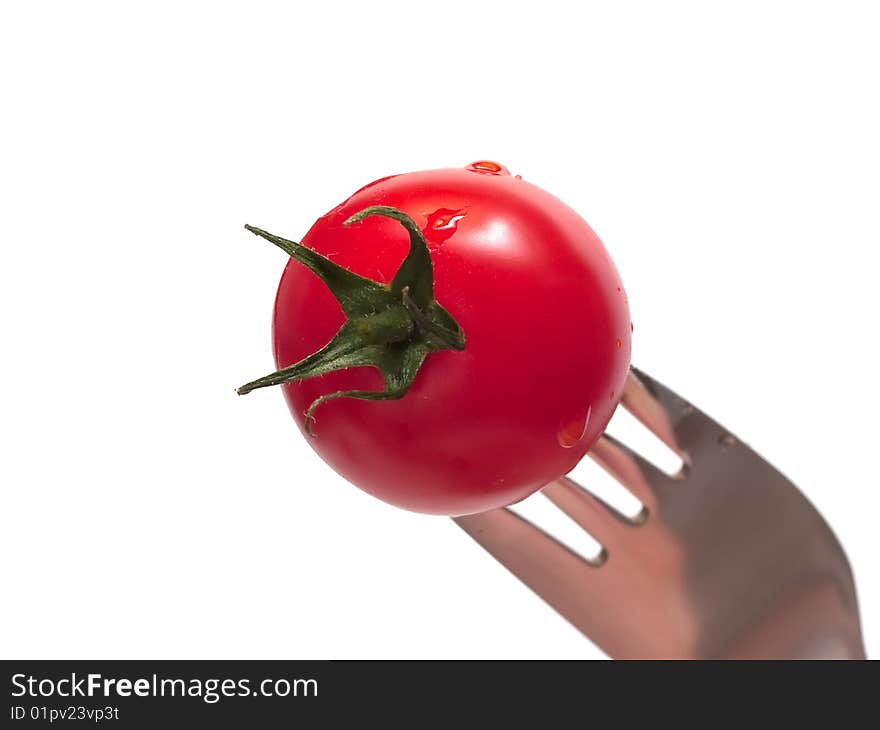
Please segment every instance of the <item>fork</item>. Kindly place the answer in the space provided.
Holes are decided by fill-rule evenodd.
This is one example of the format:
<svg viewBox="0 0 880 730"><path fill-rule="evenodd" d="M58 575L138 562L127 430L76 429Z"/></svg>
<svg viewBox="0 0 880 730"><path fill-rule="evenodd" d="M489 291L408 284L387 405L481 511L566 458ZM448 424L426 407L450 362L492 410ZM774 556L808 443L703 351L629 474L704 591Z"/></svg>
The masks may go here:
<svg viewBox="0 0 880 730"><path fill-rule="evenodd" d="M456 523L506 567L612 658L745 659L865 658L852 573L843 550L823 518L791 482L730 432L664 385L634 367L630 370L620 403L682 459L681 471L670 476L631 448L605 433L594 446L589 455L645 505L636 518L625 516L566 476L544 486L541 493L604 547L596 559L585 559L508 508L455 518Z"/></svg>

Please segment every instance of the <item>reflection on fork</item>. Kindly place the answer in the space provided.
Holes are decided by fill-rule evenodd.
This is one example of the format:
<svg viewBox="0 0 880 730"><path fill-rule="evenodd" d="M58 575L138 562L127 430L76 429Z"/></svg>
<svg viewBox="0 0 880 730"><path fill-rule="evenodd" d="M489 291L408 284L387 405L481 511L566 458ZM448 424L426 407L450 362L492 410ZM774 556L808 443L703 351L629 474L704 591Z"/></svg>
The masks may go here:
<svg viewBox="0 0 880 730"><path fill-rule="evenodd" d="M595 445L590 455L644 504L644 510L634 519L625 516L565 476L547 485L541 492L605 548L595 561L583 558L508 508L456 518L458 525L612 658L864 658L852 573L842 549L822 517L790 481L717 423L659 382L633 367L620 403L683 459L680 473L666 474L629 447L606 434Z"/></svg>

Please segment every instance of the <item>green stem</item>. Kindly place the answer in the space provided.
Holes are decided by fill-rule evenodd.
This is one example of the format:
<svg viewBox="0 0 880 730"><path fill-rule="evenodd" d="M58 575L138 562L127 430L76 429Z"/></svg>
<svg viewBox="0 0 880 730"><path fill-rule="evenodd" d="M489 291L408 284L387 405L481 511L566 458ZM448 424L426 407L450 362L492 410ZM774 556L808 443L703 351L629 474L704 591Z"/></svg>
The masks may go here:
<svg viewBox="0 0 880 730"><path fill-rule="evenodd" d="M433 344L439 349L452 349L458 351L464 350L465 345L464 333L459 329L455 330L444 326L438 321L429 319L415 304L409 295L409 287L404 287L402 294L402 301L419 331Z"/></svg>
<svg viewBox="0 0 880 730"><path fill-rule="evenodd" d="M302 380L337 370L360 366L377 365L385 352L385 346L407 340L415 327L406 312L398 308L367 317L350 320L343 324L332 340L318 351L294 364L241 386L237 391L240 396L257 389Z"/></svg>
<svg viewBox="0 0 880 730"><path fill-rule="evenodd" d="M246 229L274 244L315 273L327 286L346 314L346 321L324 347L300 361L241 386L237 392L243 395L259 388L289 383L352 367L373 366L381 372L385 386L383 391L348 390L329 393L315 399L306 410L306 430L311 436L314 410L328 401L345 397L374 401L399 399L408 392L425 359L432 351L465 349L465 335L452 315L434 299L433 266L425 236L414 220L404 212L388 206L371 206L360 211L345 221L345 226L357 223L372 215L379 215L398 221L410 235L410 250L389 285L361 277L305 246L249 225Z"/></svg>

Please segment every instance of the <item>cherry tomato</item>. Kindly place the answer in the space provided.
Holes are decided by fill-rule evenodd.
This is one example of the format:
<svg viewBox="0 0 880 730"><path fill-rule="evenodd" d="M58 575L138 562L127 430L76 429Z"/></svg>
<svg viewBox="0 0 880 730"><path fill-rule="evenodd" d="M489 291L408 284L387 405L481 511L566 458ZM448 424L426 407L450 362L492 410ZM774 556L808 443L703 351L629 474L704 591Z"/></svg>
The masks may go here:
<svg viewBox="0 0 880 730"><path fill-rule="evenodd" d="M410 247L407 232L397 221L374 215L353 226L342 223L368 206L390 206L409 215L423 230L433 263L435 300L454 317L467 339L464 349L429 353L405 397L381 402L344 398L328 401L316 411L310 446L344 478L382 500L413 511L449 515L474 513L517 502L573 468L603 431L616 406L630 361L631 327L627 301L619 275L598 236L575 211L550 194L492 162L478 162L465 168L424 171L385 177L366 186L316 221L301 243L358 275L388 284ZM273 323L274 357L281 369L324 347L347 319L335 298L314 272L292 259L283 272L276 298ZM303 415L314 400L332 391L383 390L383 378L374 367L356 367L282 385L285 398L301 430L306 431Z"/></svg>

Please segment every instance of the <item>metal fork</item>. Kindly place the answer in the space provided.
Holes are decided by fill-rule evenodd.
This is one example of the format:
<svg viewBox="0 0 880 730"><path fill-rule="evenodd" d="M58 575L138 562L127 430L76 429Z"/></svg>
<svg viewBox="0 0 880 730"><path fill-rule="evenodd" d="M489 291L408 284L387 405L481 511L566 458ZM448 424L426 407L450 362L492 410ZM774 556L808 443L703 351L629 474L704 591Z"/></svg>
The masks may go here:
<svg viewBox="0 0 880 730"><path fill-rule="evenodd" d="M612 658L865 658L852 573L841 546L822 517L792 483L732 434L684 399L643 372L632 367L620 403L683 459L683 468L671 476L610 435L603 435L589 454L644 504L636 519L626 517L567 477L544 486L542 493L605 548L597 559L588 561L507 508L454 519L468 534Z"/></svg>

